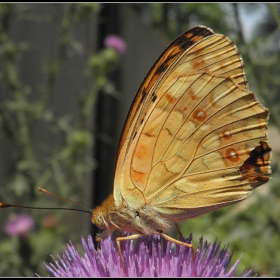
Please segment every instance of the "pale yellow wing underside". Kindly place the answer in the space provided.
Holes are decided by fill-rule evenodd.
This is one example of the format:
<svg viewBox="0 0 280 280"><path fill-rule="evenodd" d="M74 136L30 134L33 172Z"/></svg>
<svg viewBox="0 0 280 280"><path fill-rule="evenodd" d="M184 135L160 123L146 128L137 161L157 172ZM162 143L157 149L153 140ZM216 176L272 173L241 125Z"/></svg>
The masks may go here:
<svg viewBox="0 0 280 280"><path fill-rule="evenodd" d="M130 207L139 208L148 203L158 212L171 219L179 220L198 215L246 198L252 189L268 180L270 153L270 149L267 145L267 130L268 110L261 105L253 93L248 90L241 57L233 43L223 35L211 33L201 37L195 36L191 47L179 51L174 60L168 60L168 67L164 67L148 88L148 92L141 93L142 86L137 94L145 97L132 109L133 117L127 123L124 129L125 136L120 144L116 166L114 196L117 205L123 198ZM259 160L259 151L263 164L257 164L257 169L250 163ZM175 41L168 49L177 48L180 43ZM163 64L167 61L165 53L161 57ZM193 35L193 29L188 32ZM147 81L152 77L147 76ZM188 38L187 32L184 38Z"/></svg>

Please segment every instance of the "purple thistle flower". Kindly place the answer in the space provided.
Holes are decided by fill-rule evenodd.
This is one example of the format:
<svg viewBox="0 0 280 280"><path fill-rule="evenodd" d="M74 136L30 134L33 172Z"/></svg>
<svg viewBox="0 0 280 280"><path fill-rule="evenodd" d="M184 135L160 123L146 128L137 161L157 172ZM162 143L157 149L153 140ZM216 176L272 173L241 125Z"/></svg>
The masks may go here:
<svg viewBox="0 0 280 280"><path fill-rule="evenodd" d="M28 215L22 214L17 215L13 214L11 215L9 215L9 219L6 223L4 227L4 230L7 235L14 236L23 237L27 236L30 231L34 228L34 221L33 217Z"/></svg>
<svg viewBox="0 0 280 280"><path fill-rule="evenodd" d="M116 35L110 35L105 39L104 43L107 48L112 48L116 50L119 55L123 54L126 50L126 44L124 40L123 39Z"/></svg>
<svg viewBox="0 0 280 280"><path fill-rule="evenodd" d="M229 277L236 276L236 268L240 261L240 257L227 272L232 256L229 255L228 245L220 250L220 244L203 242L203 238L200 238L199 246L196 251L196 261L193 265L191 250L182 246L172 243L155 235L140 238L134 243L131 241L125 241L121 242L121 248L126 266L126 275L130 277L191 277L195 276L195 269L198 277ZM82 242L84 249L84 255L82 258L77 252L71 241L64 250L62 258L58 256L58 260L53 259L55 262L45 266L52 275L56 277L122 277L122 270L117 249L115 240L116 236L112 236L101 242L101 249L96 251L94 247L92 237L89 235L87 244L82 237ZM253 273L253 269L241 273L237 276L241 276L246 277ZM182 238L179 240L190 243L192 239L191 235L187 240Z"/></svg>

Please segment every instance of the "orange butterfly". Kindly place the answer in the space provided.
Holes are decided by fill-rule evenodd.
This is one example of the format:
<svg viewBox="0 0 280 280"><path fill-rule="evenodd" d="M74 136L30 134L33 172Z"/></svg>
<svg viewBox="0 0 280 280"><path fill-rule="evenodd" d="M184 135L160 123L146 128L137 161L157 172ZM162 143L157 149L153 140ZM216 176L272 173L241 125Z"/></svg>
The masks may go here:
<svg viewBox="0 0 280 280"><path fill-rule="evenodd" d="M241 57L235 45L225 35L215 34L210 28L199 26L189 30L176 39L162 54L151 69L140 87L133 102L124 127L117 155L113 194L106 199L101 206L94 208L91 222L105 231L98 238L107 238L115 229L135 233L132 235L116 239L123 269L124 265L119 241L135 239L145 234L159 234L166 239L193 249L191 244L184 243L170 237L166 234L172 223L176 223L240 201L248 197L253 189L269 180L271 151L266 134L269 111L260 104L254 93L249 91Z"/></svg>

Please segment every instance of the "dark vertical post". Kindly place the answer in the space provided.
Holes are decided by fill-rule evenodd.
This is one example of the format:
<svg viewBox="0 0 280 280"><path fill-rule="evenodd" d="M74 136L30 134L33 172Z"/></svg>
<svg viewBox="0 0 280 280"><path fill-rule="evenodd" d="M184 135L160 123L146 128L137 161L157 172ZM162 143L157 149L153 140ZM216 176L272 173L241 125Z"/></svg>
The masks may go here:
<svg viewBox="0 0 280 280"><path fill-rule="evenodd" d="M118 104L115 98L103 92L99 92L96 105L95 122L96 139L93 157L98 161L98 167L94 170L93 179L93 206L100 205L103 201L113 190L113 183L116 148L116 127L115 122L118 117L117 112L117 108ZM111 34L119 34L119 25L118 10L119 4L102 4L100 12L98 16L98 49L104 48L104 39ZM114 81L114 83L118 88L119 82L119 77L118 73L113 73L110 78ZM95 226L91 229L94 237L96 234L97 228ZM106 141L106 139L110 139L113 141Z"/></svg>

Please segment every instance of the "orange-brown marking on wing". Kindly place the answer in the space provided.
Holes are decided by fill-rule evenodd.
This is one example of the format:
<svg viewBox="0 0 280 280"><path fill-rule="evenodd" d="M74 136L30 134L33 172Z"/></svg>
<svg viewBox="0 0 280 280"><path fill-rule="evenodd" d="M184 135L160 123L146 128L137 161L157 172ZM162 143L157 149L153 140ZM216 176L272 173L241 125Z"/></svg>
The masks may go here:
<svg viewBox="0 0 280 280"><path fill-rule="evenodd" d="M199 69L204 68L206 65L205 61L204 60L204 59L198 57L198 58L190 62L190 63L195 70L196 68Z"/></svg>
<svg viewBox="0 0 280 280"><path fill-rule="evenodd" d="M197 42L201 40L201 38L202 40L204 36L198 35L199 36L194 36L192 39L193 42Z"/></svg>
<svg viewBox="0 0 280 280"><path fill-rule="evenodd" d="M199 122L201 122L205 120L207 116L206 111L200 108L199 108L195 110L193 114L193 118Z"/></svg>
<svg viewBox="0 0 280 280"><path fill-rule="evenodd" d="M174 104L175 103L177 99L175 98L174 98L168 94L164 95L164 96L170 104Z"/></svg>
<svg viewBox="0 0 280 280"><path fill-rule="evenodd" d="M186 34L185 38L187 39L192 37L193 35L194 34L190 32Z"/></svg>
<svg viewBox="0 0 280 280"><path fill-rule="evenodd" d="M266 182L269 180L269 176L268 176L271 172L269 164L270 164L271 152L271 148L268 144L268 143L264 141L260 141L260 146L256 146L250 153L250 154L249 158L245 160L243 164L240 168L241 175L243 180L248 180L253 183L258 183L263 184L261 183Z"/></svg>
<svg viewBox="0 0 280 280"><path fill-rule="evenodd" d="M190 88L187 90L187 94L188 96L191 100L195 100L197 98L195 94L194 93L192 88Z"/></svg>
<svg viewBox="0 0 280 280"><path fill-rule="evenodd" d="M233 148L230 148L226 150L226 157L229 161L234 162L238 162L239 158L239 155L237 150Z"/></svg>
<svg viewBox="0 0 280 280"><path fill-rule="evenodd" d="M136 171L133 169L132 168L131 172L134 178L135 182L138 182L142 184L145 182L147 175L147 174L142 172Z"/></svg>
<svg viewBox="0 0 280 280"><path fill-rule="evenodd" d="M140 159L145 158L150 151L148 147L142 143L142 145L141 143L138 149L136 149L135 153L135 157L139 158ZM151 134L147 133L145 133L145 136L150 137L154 137Z"/></svg>
<svg viewBox="0 0 280 280"><path fill-rule="evenodd" d="M231 132L229 130L225 130L222 134L223 134L223 137L227 140L231 139L232 137Z"/></svg>

